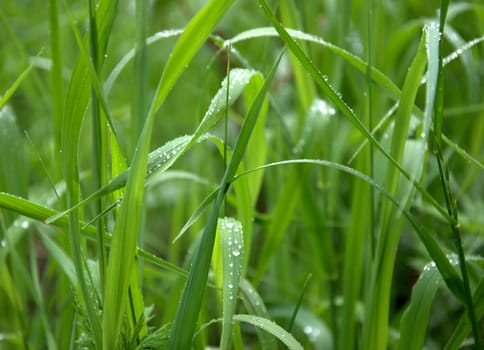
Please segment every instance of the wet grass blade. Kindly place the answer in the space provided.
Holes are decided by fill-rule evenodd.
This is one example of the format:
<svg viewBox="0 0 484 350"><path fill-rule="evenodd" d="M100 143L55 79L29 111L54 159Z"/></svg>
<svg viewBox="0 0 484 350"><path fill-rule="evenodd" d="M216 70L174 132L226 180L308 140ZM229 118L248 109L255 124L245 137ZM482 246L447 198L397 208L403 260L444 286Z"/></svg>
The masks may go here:
<svg viewBox="0 0 484 350"><path fill-rule="evenodd" d="M252 315L244 315L240 314L234 316L234 320L240 322L248 323L273 335L279 339L283 343L291 350L303 350L303 348L299 342L289 333L281 327L272 321L258 316Z"/></svg>
<svg viewBox="0 0 484 350"><path fill-rule="evenodd" d="M171 349L186 349L190 347L192 337L194 333L204 294L214 242L219 210L231 182L236 173L243 156L256 122L257 118L275 73L276 68L282 56L282 51L267 77L263 86L259 91L254 101L245 118L232 155L230 161L222 179L220 187L201 238L201 243L193 259L192 267L182 295L173 326L169 345Z"/></svg>
<svg viewBox="0 0 484 350"><path fill-rule="evenodd" d="M434 263L428 263L425 267L417 282L413 287L410 303L403 316L400 327L400 337L397 349L422 349L424 346L425 335L433 299L442 281L441 276Z"/></svg>
<svg viewBox="0 0 484 350"><path fill-rule="evenodd" d="M249 281L243 278L240 282L240 289L245 308L246 308L249 313L263 318L270 319L271 317L261 296L260 295ZM275 340L273 336L259 329L256 329L259 339L259 343L263 349L270 350L277 349L277 345Z"/></svg>
<svg viewBox="0 0 484 350"><path fill-rule="evenodd" d="M221 245L220 249L222 268L222 274L215 277L222 281L223 297L223 310L222 333L220 344L220 349L229 349L231 340L233 319L238 299L239 284L242 274L245 250L244 243L243 229L240 222L232 218L219 219L218 225Z"/></svg>

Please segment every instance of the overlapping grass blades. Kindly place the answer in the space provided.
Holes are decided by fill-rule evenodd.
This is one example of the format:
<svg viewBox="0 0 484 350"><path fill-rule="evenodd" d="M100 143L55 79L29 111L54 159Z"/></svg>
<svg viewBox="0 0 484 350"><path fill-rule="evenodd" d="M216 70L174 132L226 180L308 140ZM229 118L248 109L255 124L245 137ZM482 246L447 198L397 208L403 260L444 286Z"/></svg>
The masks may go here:
<svg viewBox="0 0 484 350"><path fill-rule="evenodd" d="M272 258L278 250L284 234L293 216L298 205L300 205L300 198L304 185L304 181L308 176L308 168L301 169L294 167L289 173L287 181L281 192L280 197L273 211L270 225L262 248L262 252L257 265L257 272L254 278L257 285L266 271ZM321 145L321 137L327 129L331 118L334 114L335 110L323 100L318 99L313 102L304 122L302 134L298 144L295 149L297 158L316 158ZM326 267L328 276L333 272L335 263L330 249L328 249L327 259L329 262Z"/></svg>
<svg viewBox="0 0 484 350"><path fill-rule="evenodd" d="M200 245L197 250L194 256L192 266L177 312L171 334L169 346L174 349L184 349L189 348L198 317L204 293L214 242L219 210L225 196L236 173L245 151L267 93L275 73L278 64L282 56L282 51L253 102L246 116L235 145L234 150L224 174L219 190L203 232Z"/></svg>
<svg viewBox="0 0 484 350"><path fill-rule="evenodd" d="M363 340L362 344L363 348L386 349L387 343L389 305L394 262L401 231L402 220L394 210L393 206L386 202L382 208L382 213L375 257L373 261L368 297L366 319L363 328ZM407 137L409 130L413 107L422 76L426 65L425 34L420 43L419 47L406 76L398 108L396 113L390 148L390 154L398 162L402 162L404 153L407 146ZM386 189L400 200L404 200L403 207L410 197L405 193L401 193L399 181L400 175L395 167L386 168L385 182ZM420 157L415 159L416 155L412 155L414 163L422 168L424 154L420 152Z"/></svg>
<svg viewBox="0 0 484 350"><path fill-rule="evenodd" d="M423 2L328 1L264 0L257 2L209 0L120 2L116 0L48 1L49 9L39 3L6 0L0 8L1 67L0 147L0 348L175 348L276 349L280 347L323 349L386 348L442 348L453 350L482 342L480 324L484 315L484 289L481 227L484 118L479 85L484 23L482 6L473 0L439 3ZM276 72L270 95L262 99L255 125L233 149L244 118L267 84L260 68L271 66L280 40L290 48ZM235 264L221 262L230 255L228 235L219 235L227 223L242 229L236 236L244 246ZM182 312L175 312L191 267L192 271L181 305ZM185 29L155 31L165 28L183 28L195 9L202 9ZM315 118L308 110L311 104L329 118ZM110 252L113 266L108 272L103 252ZM162 77L151 74L168 61ZM210 206L215 212L202 234ZM312 274L312 283L302 288L305 275Z"/></svg>
<svg viewBox="0 0 484 350"><path fill-rule="evenodd" d="M55 210L17 196L8 193L0 192L0 207L43 223L48 218L58 214ZM183 269L169 262L138 248L137 253L139 257L150 263L179 275L186 276L187 272ZM86 238L93 241L96 239L96 232L94 226L88 225L81 220L81 234ZM63 230L68 230L69 226L69 219L62 215L57 222L56 220L55 226ZM107 234L106 237L107 244L110 245L111 239L111 235ZM15 246L17 238L11 242L14 247ZM23 225L24 220L19 224Z"/></svg>
<svg viewBox="0 0 484 350"><path fill-rule="evenodd" d="M150 108L136 148L127 182L125 199L121 204L115 225L111 250L109 257L106 285L105 304L103 316L103 348L115 348L127 300L128 287L134 265L136 246L141 216L143 197L144 181L148 160L148 156L152 130L155 116L174 84L217 23L220 18L230 6L233 1L211 1L191 20L175 46L165 67Z"/></svg>
<svg viewBox="0 0 484 350"><path fill-rule="evenodd" d="M465 254L461 236L457 204L452 191L450 183L450 176L447 164L443 156L441 140L442 140L442 133L444 100L443 45L439 35L444 31L449 4L449 0L441 0L439 31L434 35L435 39L438 43L439 52L438 59L437 80L434 89L431 93L435 100L433 119L433 141L435 142L434 153L436 154L440 178L445 200L447 210L453 219L449 221L459 262L459 266L463 284L464 297L462 301L466 307L467 313L471 324L474 341L476 347L481 346L481 336L475 312L467 267Z"/></svg>
<svg viewBox="0 0 484 350"><path fill-rule="evenodd" d="M276 337L283 343L291 350L302 350L303 348L299 342L289 333L281 327L272 321L268 320L268 319L253 315L248 315L238 314L233 317L235 321L247 323L252 325L258 328L270 333Z"/></svg>

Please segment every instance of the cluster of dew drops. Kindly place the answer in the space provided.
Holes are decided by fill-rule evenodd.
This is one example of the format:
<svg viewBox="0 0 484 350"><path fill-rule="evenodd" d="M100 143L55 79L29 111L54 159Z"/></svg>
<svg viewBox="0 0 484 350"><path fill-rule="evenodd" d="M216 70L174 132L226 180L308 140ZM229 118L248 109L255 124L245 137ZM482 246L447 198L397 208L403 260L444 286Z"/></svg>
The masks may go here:
<svg viewBox="0 0 484 350"><path fill-rule="evenodd" d="M235 220L230 218L226 218L223 220L224 230L227 235L224 239L227 239L228 254L229 260L229 266L228 264L230 279L232 280L227 286L230 290L234 290L235 285L231 282L237 283L235 281L240 278L241 268L241 262L239 261L242 255L243 246L242 245L242 231L241 224ZM232 291L228 297L232 300L234 297ZM234 259L237 259L236 264L238 266L234 266ZM233 276L235 272L236 276Z"/></svg>

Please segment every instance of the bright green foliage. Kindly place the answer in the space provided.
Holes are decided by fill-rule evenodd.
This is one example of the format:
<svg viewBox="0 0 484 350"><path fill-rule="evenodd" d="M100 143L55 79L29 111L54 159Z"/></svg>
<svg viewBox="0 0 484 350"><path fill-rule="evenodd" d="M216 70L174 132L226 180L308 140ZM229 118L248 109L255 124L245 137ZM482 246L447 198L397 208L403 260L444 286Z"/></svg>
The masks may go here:
<svg viewBox="0 0 484 350"><path fill-rule="evenodd" d="M483 348L484 330L484 199L484 99L482 63L484 59L484 8L480 1L220 0L151 1L147 0L3 1L0 7L0 247L0 349L210 349L444 349Z"/></svg>

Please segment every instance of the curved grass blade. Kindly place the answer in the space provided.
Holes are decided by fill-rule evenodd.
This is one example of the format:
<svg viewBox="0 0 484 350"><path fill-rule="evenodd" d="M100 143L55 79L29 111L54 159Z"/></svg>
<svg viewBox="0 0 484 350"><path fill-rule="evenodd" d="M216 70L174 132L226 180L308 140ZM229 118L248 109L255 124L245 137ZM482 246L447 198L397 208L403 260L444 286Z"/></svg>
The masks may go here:
<svg viewBox="0 0 484 350"><path fill-rule="evenodd" d="M253 315L246 315L240 314L234 316L234 320L240 322L248 323L273 335L286 345L288 349L295 350L303 350L302 345L289 333L281 327L272 321L268 319Z"/></svg>
<svg viewBox="0 0 484 350"><path fill-rule="evenodd" d="M111 90L114 83L120 74L123 70L134 57L136 52L136 49L131 49L118 63L113 69L105 81L103 88L107 97ZM181 35L183 32L183 30L179 29L177 30L167 30L158 32L151 36L146 39L146 45L148 46L160 40L165 38L169 38Z"/></svg>
<svg viewBox="0 0 484 350"><path fill-rule="evenodd" d="M317 350L330 350L334 349L333 342L333 335L327 325L314 313L302 307L298 312L298 314L294 321L295 321L294 327L302 332L307 339L307 341L311 346L312 349ZM274 317L279 318L289 319L293 310L288 307L280 306L282 307L271 308L271 313ZM302 345L308 345L305 341Z"/></svg>
<svg viewBox="0 0 484 350"><path fill-rule="evenodd" d="M415 285L412 289L412 293L409 305L403 314L400 327L400 337L397 349L423 349L427 327L433 301L437 291L443 284L442 278L434 262L431 262L425 266ZM450 348L456 349L471 329L468 319L464 316L460 321L446 347L446 350ZM484 294L484 279L481 280L474 294L477 297ZM484 302L480 301L480 306L476 305L476 314L481 316L484 311ZM469 257L467 262L482 263L484 260L482 257ZM458 265L458 259L453 255L449 260L453 266Z"/></svg>
<svg viewBox="0 0 484 350"><path fill-rule="evenodd" d="M275 74L276 68L282 57L282 51L271 70L263 86L259 91L245 118L232 155L222 181L202 236L200 245L194 256L192 267L179 304L173 326L169 344L171 349L189 349L192 337L194 333L201 305L208 276L209 267L212 254L219 210L226 193L243 157L248 141L253 130L270 85Z"/></svg>
<svg viewBox="0 0 484 350"><path fill-rule="evenodd" d="M424 245L431 258L436 264L449 290L455 295L458 300L463 301L464 297L462 286L462 281L457 272L449 262L445 254L442 250L439 244L435 241L434 236L429 230L415 220L409 211L391 194L380 184L366 175L354 169L341 164L324 160L310 159L296 159L294 160L288 160L270 163L258 168L251 169L243 173L238 174L234 179L235 182L239 177L244 176L248 173L275 166L282 166L290 164L311 164L321 166L330 167L339 170L364 181L372 186L382 194L398 208L407 219Z"/></svg>
<svg viewBox="0 0 484 350"><path fill-rule="evenodd" d="M296 39L313 43L320 45L332 51L345 60L359 71L365 75L368 68L368 64L358 57L336 45L333 44L317 36L293 29L285 29L290 36ZM260 37L274 36L278 36L277 28L271 27L262 27L253 29L240 33L234 37L225 41L223 45L226 47L247 40ZM372 81L382 87L397 101L400 94L400 90L396 84L378 69L372 66L371 69L371 75Z"/></svg>
<svg viewBox="0 0 484 350"><path fill-rule="evenodd" d="M266 319L270 319L270 315L268 312L264 302L262 298L256 290L249 281L244 278L242 278L239 285L242 297L245 307L250 314L258 316ZM260 344L263 349L269 350L273 350L277 349L277 345L273 336L257 328L256 331L258 335Z"/></svg>

